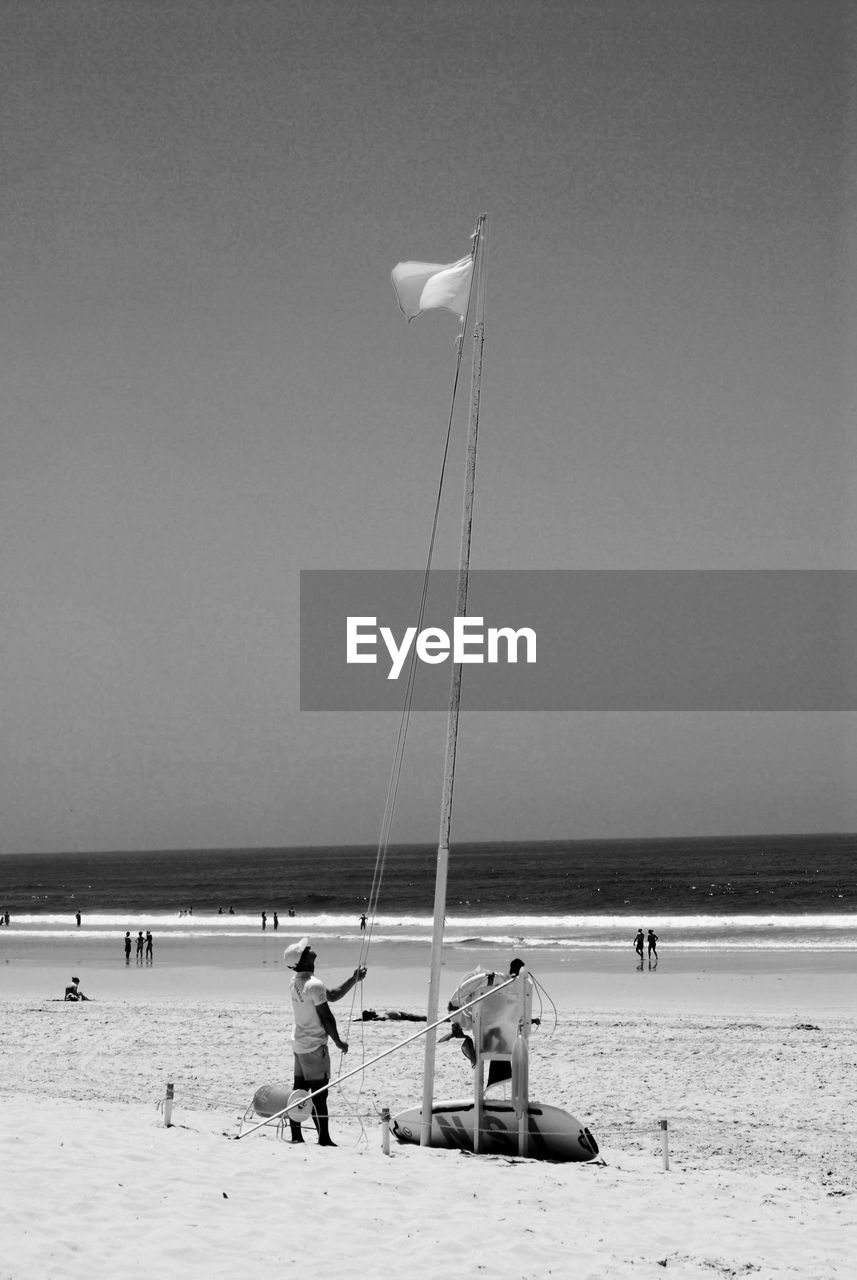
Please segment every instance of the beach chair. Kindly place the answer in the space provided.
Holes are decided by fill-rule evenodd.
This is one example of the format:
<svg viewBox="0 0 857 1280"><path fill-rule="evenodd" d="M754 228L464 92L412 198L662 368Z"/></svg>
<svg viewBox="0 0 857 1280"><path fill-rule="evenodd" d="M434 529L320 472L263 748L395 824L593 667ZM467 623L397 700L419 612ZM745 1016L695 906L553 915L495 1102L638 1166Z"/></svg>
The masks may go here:
<svg viewBox="0 0 857 1280"><path fill-rule="evenodd" d="M522 966L514 984L490 993L473 1010L473 1039L476 1055L474 1067L474 1151L479 1152L482 1133L485 1089L511 1081L515 1111L519 1118L519 1154L525 1154L527 1145L526 1128L528 1109L528 1042L532 1020L532 980ZM486 1060L489 1065L488 1083L483 1085L483 1064Z"/></svg>

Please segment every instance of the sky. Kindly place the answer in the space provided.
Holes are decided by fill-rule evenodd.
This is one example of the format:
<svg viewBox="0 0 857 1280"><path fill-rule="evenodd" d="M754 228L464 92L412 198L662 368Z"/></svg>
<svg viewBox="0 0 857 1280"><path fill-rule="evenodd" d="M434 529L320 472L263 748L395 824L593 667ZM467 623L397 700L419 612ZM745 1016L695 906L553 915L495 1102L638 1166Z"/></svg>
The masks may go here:
<svg viewBox="0 0 857 1280"><path fill-rule="evenodd" d="M2 347L0 852L374 843L379 832L398 726L396 714L300 712L299 571L422 567L425 559L448 409L456 320L438 311L407 324L397 308L388 273L399 259L451 262L467 253L478 213L490 213L485 360L472 566L493 569L857 569L854 340L855 72L853 18L833 0L319 0L9 1L0 15L3 92L0 335ZM453 841L857 830L857 721L849 713L467 713L465 685ZM393 840L436 840L446 717L434 711L412 719ZM461 497L455 482L444 497L436 565L457 562Z"/></svg>

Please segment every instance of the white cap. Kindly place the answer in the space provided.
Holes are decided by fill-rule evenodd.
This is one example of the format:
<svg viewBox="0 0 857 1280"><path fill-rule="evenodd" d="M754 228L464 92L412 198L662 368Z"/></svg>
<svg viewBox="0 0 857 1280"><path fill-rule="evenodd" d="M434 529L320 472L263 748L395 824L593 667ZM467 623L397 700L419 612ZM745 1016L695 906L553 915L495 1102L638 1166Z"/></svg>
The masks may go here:
<svg viewBox="0 0 857 1280"><path fill-rule="evenodd" d="M287 946L284 951L283 956L284 963L286 967L294 969L300 961L301 957L310 945L309 938L305 936Z"/></svg>

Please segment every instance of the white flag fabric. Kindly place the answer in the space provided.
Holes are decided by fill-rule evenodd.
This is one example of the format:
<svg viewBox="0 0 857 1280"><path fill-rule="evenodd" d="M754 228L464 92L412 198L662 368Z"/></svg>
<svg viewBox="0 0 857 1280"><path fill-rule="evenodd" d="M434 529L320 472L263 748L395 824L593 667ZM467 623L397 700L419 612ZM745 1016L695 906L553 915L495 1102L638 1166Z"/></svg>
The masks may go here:
<svg viewBox="0 0 857 1280"><path fill-rule="evenodd" d="M463 318L466 312L473 269L473 257L469 256L453 264L439 264L416 262L401 262L394 267L391 276L401 309L409 321L425 310L444 308Z"/></svg>

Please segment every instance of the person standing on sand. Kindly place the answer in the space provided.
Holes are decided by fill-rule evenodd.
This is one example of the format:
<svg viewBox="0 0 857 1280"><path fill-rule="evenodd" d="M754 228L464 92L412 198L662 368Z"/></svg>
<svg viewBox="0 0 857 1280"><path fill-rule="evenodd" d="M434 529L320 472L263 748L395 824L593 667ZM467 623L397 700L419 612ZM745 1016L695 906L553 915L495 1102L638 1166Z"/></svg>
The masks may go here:
<svg viewBox="0 0 857 1280"><path fill-rule="evenodd" d="M643 959L644 935L642 927L640 927L635 937L634 942L635 950L639 957L640 961L640 966L642 969Z"/></svg>
<svg viewBox="0 0 857 1280"><path fill-rule="evenodd" d="M126 965L130 965L130 960L132 944L131 939L130 931L126 931L124 942L125 957Z"/></svg>
<svg viewBox="0 0 857 1280"><path fill-rule="evenodd" d="M367 920L365 913L360 915L360 927L361 933L365 931Z"/></svg>
<svg viewBox="0 0 857 1280"><path fill-rule="evenodd" d="M649 928L647 935L647 951L650 968L653 954L656 966L658 959L656 946L658 939L657 935Z"/></svg>
<svg viewBox="0 0 857 1280"><path fill-rule="evenodd" d="M327 1043L329 1037L344 1055L349 1045L340 1038L335 1018L329 1007L330 1002L338 1001L366 976L366 967L361 965L339 987L328 987L315 976L314 969L317 956L306 936L286 947L283 958L286 967L294 970L290 991L294 1021L291 1043L294 1055L294 1088L311 1092L322 1090L312 1100L313 1121L318 1134L318 1146L337 1146L330 1137L327 1103L330 1074L330 1061ZM290 1120L291 1140L295 1143L304 1142L300 1124Z"/></svg>
<svg viewBox="0 0 857 1280"><path fill-rule="evenodd" d="M261 913L261 927L264 932L266 930L267 922L267 914L264 909Z"/></svg>
<svg viewBox="0 0 857 1280"><path fill-rule="evenodd" d="M278 914L275 909L273 912L273 929L278 930L279 921L278 918Z"/></svg>
<svg viewBox="0 0 857 1280"><path fill-rule="evenodd" d="M136 962L139 964L143 964L144 949L144 939L142 931L139 931L136 941Z"/></svg>
<svg viewBox="0 0 857 1280"><path fill-rule="evenodd" d="M147 930L146 934L145 955L146 963L150 965L153 961L153 937L151 931Z"/></svg>
<svg viewBox="0 0 857 1280"><path fill-rule="evenodd" d="M81 926L81 912L78 910L76 913L76 924L78 928Z"/></svg>

